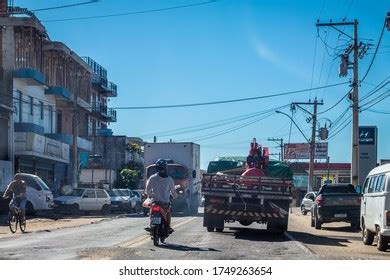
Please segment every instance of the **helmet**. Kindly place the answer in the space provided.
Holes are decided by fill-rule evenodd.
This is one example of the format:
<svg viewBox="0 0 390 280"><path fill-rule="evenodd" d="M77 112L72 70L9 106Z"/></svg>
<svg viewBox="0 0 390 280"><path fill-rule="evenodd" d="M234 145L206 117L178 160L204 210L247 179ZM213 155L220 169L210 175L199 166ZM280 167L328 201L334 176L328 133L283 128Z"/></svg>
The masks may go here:
<svg viewBox="0 0 390 280"><path fill-rule="evenodd" d="M156 166L157 171L166 170L167 166L167 162L163 159L158 159L155 164Z"/></svg>
<svg viewBox="0 0 390 280"><path fill-rule="evenodd" d="M14 177L14 180L22 180L22 178L21 174L17 173L16 173Z"/></svg>

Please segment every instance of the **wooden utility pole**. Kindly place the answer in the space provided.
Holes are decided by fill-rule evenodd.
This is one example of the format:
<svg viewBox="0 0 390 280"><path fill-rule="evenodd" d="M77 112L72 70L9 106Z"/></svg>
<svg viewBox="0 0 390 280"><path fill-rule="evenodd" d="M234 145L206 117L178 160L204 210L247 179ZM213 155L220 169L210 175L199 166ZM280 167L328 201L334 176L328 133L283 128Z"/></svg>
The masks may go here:
<svg viewBox="0 0 390 280"><path fill-rule="evenodd" d="M356 19L352 22L343 22L317 23L316 25L317 27L326 26L332 27L341 33L352 39L353 39L353 75L352 88L353 88L351 96L352 104L352 151L351 174L351 183L355 185L359 184L359 96L358 91L359 87L358 70L359 47L358 40L358 22ZM348 25L354 27L353 37L349 36L345 32L340 30L335 27L338 26L346 26ZM350 54L348 52L346 55Z"/></svg>

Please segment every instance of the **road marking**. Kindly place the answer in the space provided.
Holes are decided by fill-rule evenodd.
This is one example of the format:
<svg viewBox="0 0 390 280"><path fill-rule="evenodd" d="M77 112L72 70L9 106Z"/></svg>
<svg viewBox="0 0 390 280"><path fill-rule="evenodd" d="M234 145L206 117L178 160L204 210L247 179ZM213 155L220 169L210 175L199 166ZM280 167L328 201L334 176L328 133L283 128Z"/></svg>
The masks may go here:
<svg viewBox="0 0 390 280"><path fill-rule="evenodd" d="M137 237L134 239L124 242L119 245L120 247L133 248L141 246L145 244L150 241L150 235L148 234L149 235L144 235ZM197 218L198 217L191 217L193 218L181 220L176 223L172 223L172 226L176 228L180 227L186 224L191 222Z"/></svg>
<svg viewBox="0 0 390 280"><path fill-rule="evenodd" d="M302 243L297 240L287 232L284 232L284 235L289 239L294 242L302 249L307 253L313 255L317 255L317 254L306 246L302 244Z"/></svg>

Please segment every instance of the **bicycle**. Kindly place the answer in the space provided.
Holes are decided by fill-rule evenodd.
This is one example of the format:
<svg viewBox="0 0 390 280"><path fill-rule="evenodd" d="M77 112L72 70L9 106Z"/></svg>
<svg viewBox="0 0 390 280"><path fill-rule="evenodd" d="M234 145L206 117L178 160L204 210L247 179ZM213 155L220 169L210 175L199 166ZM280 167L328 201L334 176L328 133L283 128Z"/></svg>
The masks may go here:
<svg viewBox="0 0 390 280"><path fill-rule="evenodd" d="M17 231L18 225L19 223L19 227L22 233L24 233L26 229L26 221L25 217L22 218L22 209L14 204L12 204L11 208L8 215L8 221L9 227L11 232L14 233Z"/></svg>

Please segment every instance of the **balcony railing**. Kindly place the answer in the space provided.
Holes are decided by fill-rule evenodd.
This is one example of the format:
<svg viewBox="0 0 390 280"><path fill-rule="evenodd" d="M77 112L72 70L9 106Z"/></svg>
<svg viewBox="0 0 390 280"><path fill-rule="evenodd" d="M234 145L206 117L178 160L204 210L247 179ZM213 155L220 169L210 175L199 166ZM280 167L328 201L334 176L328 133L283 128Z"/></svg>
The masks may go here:
<svg viewBox="0 0 390 280"><path fill-rule="evenodd" d="M108 91L107 93L109 97L117 97L117 86L116 84L112 82L108 82L108 87L107 85Z"/></svg>
<svg viewBox="0 0 390 280"><path fill-rule="evenodd" d="M105 105L99 102L96 102L92 104L92 112L93 112L104 118L107 122L116 122L117 120L117 113L115 109L109 108Z"/></svg>

